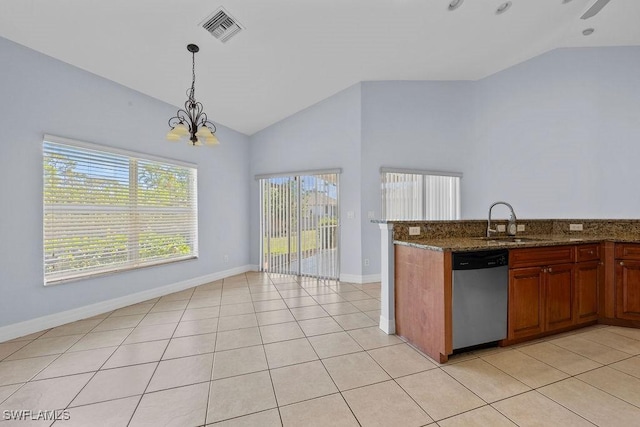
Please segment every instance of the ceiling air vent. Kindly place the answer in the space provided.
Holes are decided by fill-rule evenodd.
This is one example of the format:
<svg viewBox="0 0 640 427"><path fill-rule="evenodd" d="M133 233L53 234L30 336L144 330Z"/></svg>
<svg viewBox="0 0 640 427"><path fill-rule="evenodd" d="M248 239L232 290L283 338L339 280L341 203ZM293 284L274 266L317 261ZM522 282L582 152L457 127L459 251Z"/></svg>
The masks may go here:
<svg viewBox="0 0 640 427"><path fill-rule="evenodd" d="M227 11L222 8L220 8L202 22L201 26L214 36L217 39L224 43L242 30L244 29L241 24L238 23L236 19L231 16Z"/></svg>

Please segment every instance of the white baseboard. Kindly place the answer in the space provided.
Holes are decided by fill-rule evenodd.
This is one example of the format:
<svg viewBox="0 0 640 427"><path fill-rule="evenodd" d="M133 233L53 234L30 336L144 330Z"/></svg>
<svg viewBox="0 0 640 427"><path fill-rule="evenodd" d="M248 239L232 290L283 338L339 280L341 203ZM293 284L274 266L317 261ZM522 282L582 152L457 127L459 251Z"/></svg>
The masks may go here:
<svg viewBox="0 0 640 427"><path fill-rule="evenodd" d="M368 283L381 282L381 274L365 275L340 274L340 281L345 282L361 284Z"/></svg>
<svg viewBox="0 0 640 427"><path fill-rule="evenodd" d="M94 316L134 304L204 284L249 271L254 271L252 264L210 274L124 296L57 313L36 318L0 327L0 343L11 339L16 338Z"/></svg>
<svg viewBox="0 0 640 427"><path fill-rule="evenodd" d="M373 274L371 275L366 275L362 276L362 282L360 283L371 283L380 282L381 280L381 274Z"/></svg>
<svg viewBox="0 0 640 427"><path fill-rule="evenodd" d="M395 327L395 319L388 319L382 316L380 316L380 322L379 326L382 330L388 334L395 334L396 330Z"/></svg>

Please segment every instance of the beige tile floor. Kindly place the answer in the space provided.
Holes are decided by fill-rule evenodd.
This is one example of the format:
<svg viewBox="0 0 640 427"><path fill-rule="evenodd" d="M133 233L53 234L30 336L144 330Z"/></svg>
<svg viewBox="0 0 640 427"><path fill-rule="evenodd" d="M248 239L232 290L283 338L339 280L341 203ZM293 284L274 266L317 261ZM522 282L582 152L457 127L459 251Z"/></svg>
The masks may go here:
<svg viewBox="0 0 640 427"><path fill-rule="evenodd" d="M640 426L640 330L606 326L595 326L507 348L493 348L455 355L446 365L439 365L395 336L387 336L377 327L380 303L380 284L354 284L318 281L287 276L246 273L0 344L0 414L7 410L67 410L71 419L53 422L58 426L505 426ZM0 426L50 426L52 421L22 421L0 420Z"/></svg>

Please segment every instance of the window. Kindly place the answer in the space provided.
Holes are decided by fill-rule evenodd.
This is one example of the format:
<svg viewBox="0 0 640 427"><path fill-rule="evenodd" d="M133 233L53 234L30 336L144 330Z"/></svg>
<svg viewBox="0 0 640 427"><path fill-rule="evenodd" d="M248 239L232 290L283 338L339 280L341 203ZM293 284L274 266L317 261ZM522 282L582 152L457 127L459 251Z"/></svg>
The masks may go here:
<svg viewBox="0 0 640 427"><path fill-rule="evenodd" d="M462 175L458 173L419 171L397 169L381 168L382 190L382 210L383 218L389 220L452 220L460 218L460 182Z"/></svg>
<svg viewBox="0 0 640 427"><path fill-rule="evenodd" d="M138 154L45 135L43 144L44 210L44 276L46 284L111 272L197 257L197 171L194 166L167 160L142 157Z"/></svg>

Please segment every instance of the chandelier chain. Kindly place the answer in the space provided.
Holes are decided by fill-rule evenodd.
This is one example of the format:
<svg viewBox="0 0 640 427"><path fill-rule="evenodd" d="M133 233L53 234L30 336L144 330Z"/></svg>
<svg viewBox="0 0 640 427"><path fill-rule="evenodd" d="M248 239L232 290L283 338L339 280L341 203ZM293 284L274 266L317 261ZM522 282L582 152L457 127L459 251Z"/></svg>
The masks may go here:
<svg viewBox="0 0 640 427"><path fill-rule="evenodd" d="M195 52L192 52L192 83L190 97L192 102L195 102L195 77L196 79L195 72Z"/></svg>

